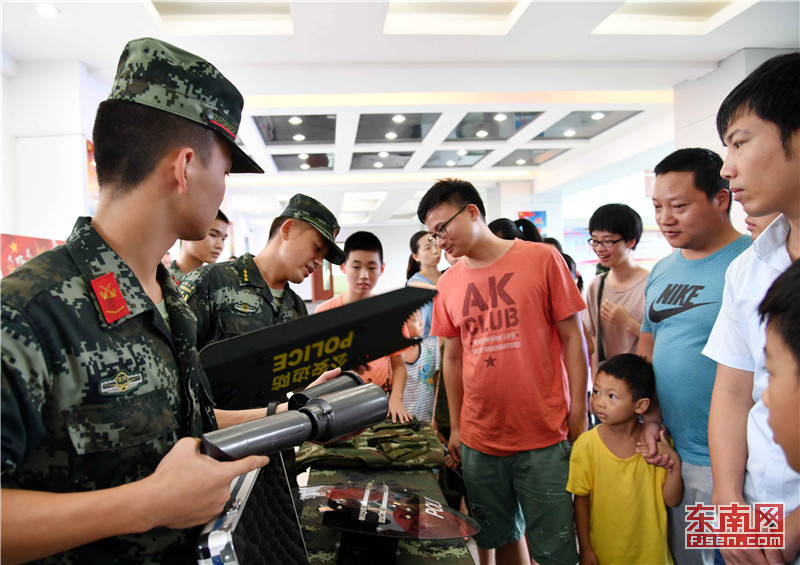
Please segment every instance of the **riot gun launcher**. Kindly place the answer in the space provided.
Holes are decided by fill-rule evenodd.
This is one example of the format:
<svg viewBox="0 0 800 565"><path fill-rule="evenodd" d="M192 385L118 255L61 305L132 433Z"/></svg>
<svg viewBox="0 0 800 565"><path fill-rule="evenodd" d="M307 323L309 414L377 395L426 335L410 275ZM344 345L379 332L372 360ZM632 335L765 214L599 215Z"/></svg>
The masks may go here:
<svg viewBox="0 0 800 565"><path fill-rule="evenodd" d="M237 460L250 455L269 455L301 444L306 441L324 442L355 433L383 421L388 413L388 399L385 392L375 384L364 384L357 374L345 371L338 377L294 395L289 399L289 411L203 434L201 441L201 452L221 461Z"/></svg>

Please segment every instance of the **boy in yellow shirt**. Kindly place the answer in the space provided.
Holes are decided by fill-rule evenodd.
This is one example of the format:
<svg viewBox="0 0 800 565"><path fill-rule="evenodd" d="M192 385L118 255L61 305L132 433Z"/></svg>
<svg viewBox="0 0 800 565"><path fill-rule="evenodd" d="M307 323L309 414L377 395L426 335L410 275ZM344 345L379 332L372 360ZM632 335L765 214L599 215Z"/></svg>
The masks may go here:
<svg viewBox="0 0 800 565"><path fill-rule="evenodd" d="M680 503L683 491L680 458L662 431L657 447L659 454L667 454L674 464L671 470L648 464L636 450L642 427L639 417L650 406L655 386L652 366L642 358L632 354L622 354L609 359L599 368L592 393L595 411L601 424L578 437L572 449L567 490L575 495L574 512L579 543L581 565L645 564L650 565L673 563L667 543L667 514L665 505L674 506Z"/></svg>

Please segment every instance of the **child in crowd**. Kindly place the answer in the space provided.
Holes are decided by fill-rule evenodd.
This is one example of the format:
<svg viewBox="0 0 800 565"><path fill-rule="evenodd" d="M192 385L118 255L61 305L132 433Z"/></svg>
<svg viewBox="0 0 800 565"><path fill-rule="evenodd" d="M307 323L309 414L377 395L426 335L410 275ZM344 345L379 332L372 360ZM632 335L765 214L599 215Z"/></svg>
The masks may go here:
<svg viewBox="0 0 800 565"><path fill-rule="evenodd" d="M422 342L403 351L402 355L405 362L406 376L406 383L403 395L403 404L408 412L415 416L420 421L432 422L437 373L440 365L439 350L436 337L432 336L423 337L424 327L421 311L417 310L409 318L406 324L410 338L418 337L423 338Z"/></svg>
<svg viewBox="0 0 800 565"><path fill-rule="evenodd" d="M642 358L632 354L620 354L606 361L599 369L593 389L594 407L601 424L580 436L573 445L567 490L575 495L574 506L575 520L579 543L581 565L600 564L667 564L673 562L667 543L667 514L665 505L674 506L680 503L683 491L680 458L662 431L657 446L659 454L667 455L674 465L671 470L648 464L636 449L643 425L638 418L648 409L654 393L655 379L652 366Z"/></svg>
<svg viewBox="0 0 800 565"><path fill-rule="evenodd" d="M797 421L800 414L800 303L797 298L800 294L800 261L796 261L772 285L760 305L759 310L762 320L767 319L766 333L765 362L766 368L769 373L769 382L762 395L762 400L769 411L768 422L776 441L784 451L789 466L800 473L800 426Z"/></svg>
<svg viewBox="0 0 800 565"><path fill-rule="evenodd" d="M346 238L344 249L344 262L341 266L342 271L346 276L348 288L345 292L328 300L317 307L316 312L318 313L374 296L373 290L384 271L383 250L380 241L374 234L364 231L358 231ZM389 415L393 421L408 422L411 418L403 404L403 396L406 383L406 368L400 351L391 355L372 361L360 375L365 382L372 382L382 387L389 395Z"/></svg>

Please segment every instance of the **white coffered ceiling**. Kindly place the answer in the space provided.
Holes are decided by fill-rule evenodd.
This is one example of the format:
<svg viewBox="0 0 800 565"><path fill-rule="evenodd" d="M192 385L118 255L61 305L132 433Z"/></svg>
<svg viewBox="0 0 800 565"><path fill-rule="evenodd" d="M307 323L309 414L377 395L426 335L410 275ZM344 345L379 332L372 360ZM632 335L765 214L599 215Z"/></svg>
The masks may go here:
<svg viewBox="0 0 800 565"><path fill-rule="evenodd" d="M37 15L35 2L2 2L3 74L12 74L15 66L38 61L79 60L100 83L110 84L119 53L127 40L145 35L159 37L201 55L216 64L245 94L245 116L240 133L243 145L267 171L266 175L237 175L230 177L226 209L246 214L253 222L269 222L290 195L301 190L320 199L339 215L343 226L415 223L414 211L420 195L437 177L461 176L484 188L505 180L534 180L535 191L552 190L593 172L577 165L601 149L620 163L672 139L672 87L712 71L719 61L747 47L787 48L800 44L798 1L722 2L391 2L376 0L365 2L146 2L52 2L59 14L47 20Z"/></svg>

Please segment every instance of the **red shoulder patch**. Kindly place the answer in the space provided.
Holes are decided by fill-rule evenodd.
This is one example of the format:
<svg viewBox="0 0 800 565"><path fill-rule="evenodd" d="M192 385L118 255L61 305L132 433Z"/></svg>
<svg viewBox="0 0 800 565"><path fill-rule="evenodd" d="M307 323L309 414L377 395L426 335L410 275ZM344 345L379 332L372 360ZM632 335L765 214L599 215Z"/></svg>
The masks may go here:
<svg viewBox="0 0 800 565"><path fill-rule="evenodd" d="M90 281L91 285L97 298L106 321L110 324L128 314L130 311L123 297L115 277L113 273L108 273Z"/></svg>

